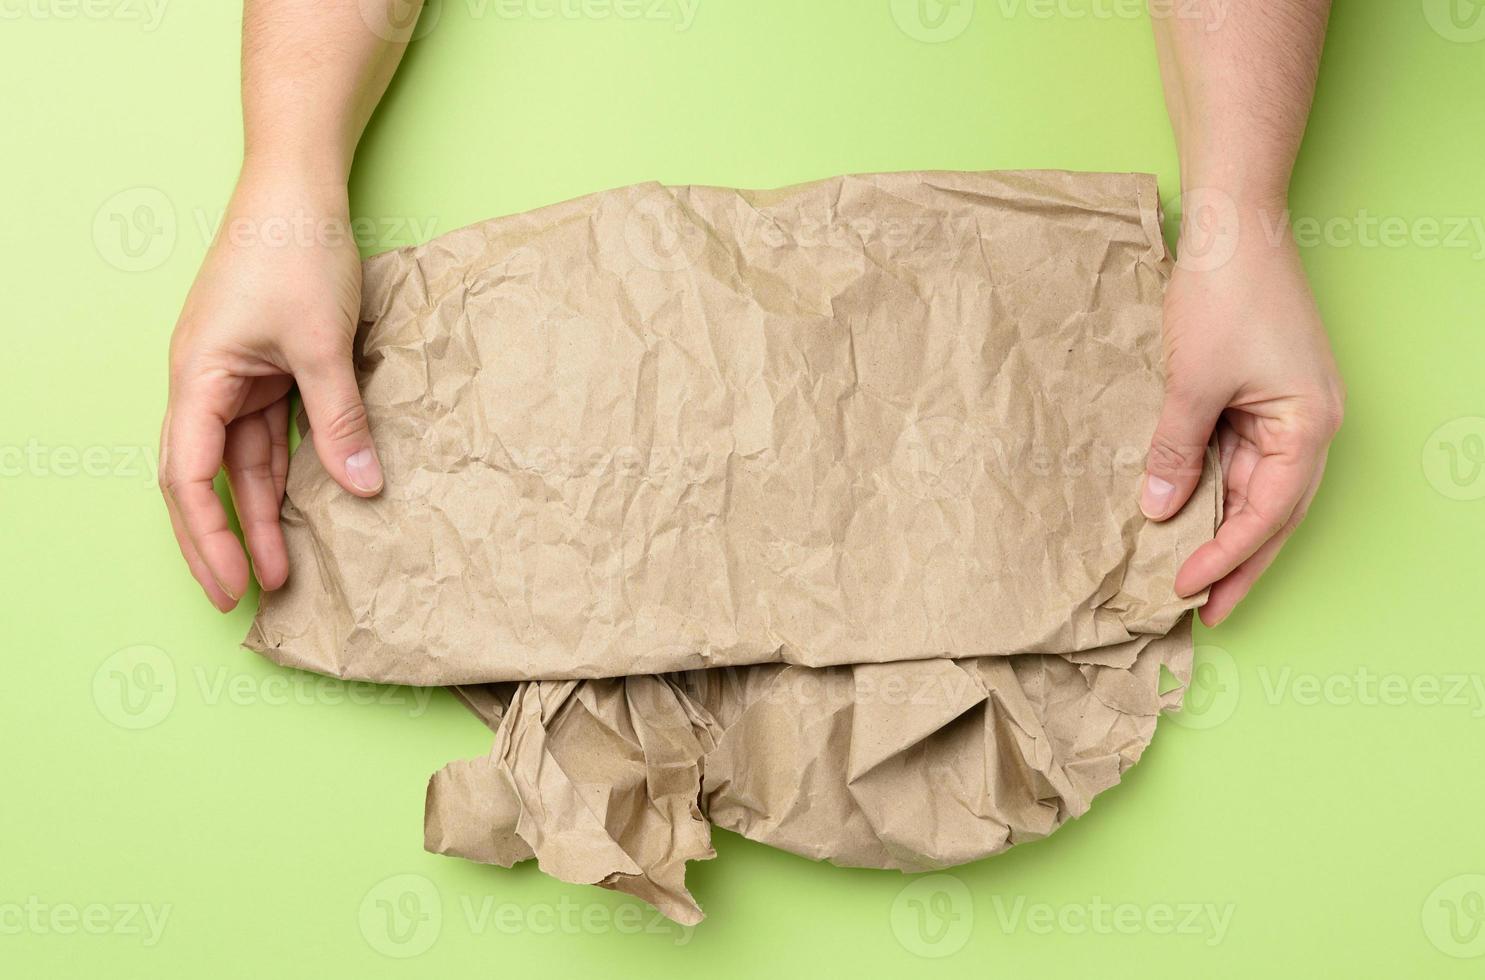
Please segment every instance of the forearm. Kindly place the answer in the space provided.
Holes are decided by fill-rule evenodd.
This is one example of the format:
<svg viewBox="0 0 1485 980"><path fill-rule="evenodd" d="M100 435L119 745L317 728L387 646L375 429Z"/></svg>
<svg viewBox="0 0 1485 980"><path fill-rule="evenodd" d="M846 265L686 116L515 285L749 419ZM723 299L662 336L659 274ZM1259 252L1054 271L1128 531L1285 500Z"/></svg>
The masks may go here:
<svg viewBox="0 0 1485 980"><path fill-rule="evenodd" d="M1202 17L1187 15L1190 5L1166 6L1153 19L1166 100L1178 146L1183 191L1201 188L1220 190L1239 204L1262 208L1282 206L1311 105L1331 0L1201 0Z"/></svg>
<svg viewBox="0 0 1485 980"><path fill-rule="evenodd" d="M313 179L343 183L348 175L355 146L398 65L406 46L387 25L412 21L423 0L244 0L242 63L245 168L282 170ZM385 3L385 14L376 4Z"/></svg>

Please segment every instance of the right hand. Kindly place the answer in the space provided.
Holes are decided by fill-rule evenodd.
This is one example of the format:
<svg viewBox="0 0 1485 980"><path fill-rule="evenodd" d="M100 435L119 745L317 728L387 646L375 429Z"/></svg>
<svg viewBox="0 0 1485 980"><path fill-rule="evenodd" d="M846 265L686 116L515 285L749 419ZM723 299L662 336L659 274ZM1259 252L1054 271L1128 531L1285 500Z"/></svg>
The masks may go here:
<svg viewBox="0 0 1485 980"><path fill-rule="evenodd" d="M161 436L160 483L177 541L194 577L220 612L230 611L247 590L250 568L212 483L224 466L258 582L268 591L282 586L288 575L288 559L278 518L288 471L289 394L297 381L315 438L314 444L324 469L347 491L365 498L379 493L383 479L352 364L352 346L360 311L361 262L350 228L346 187L277 172L253 172L245 168L213 243L189 293L171 341L169 399Z"/></svg>
<svg viewBox="0 0 1485 980"><path fill-rule="evenodd" d="M1329 446L1341 423L1346 394L1293 237L1273 243L1252 231L1238 236L1236 223L1231 233L1236 244L1232 257L1211 270L1177 263L1164 299L1165 403L1149 450L1141 508L1151 520L1167 520L1185 506L1202 473L1208 442L1216 431L1225 493L1222 522L1214 537L1186 559L1173 584L1178 595L1189 596L1211 587L1199 616L1209 628L1222 622L1268 568L1304 518L1320 486ZM1280 207L1270 204L1267 211L1243 209L1242 227L1255 229Z"/></svg>

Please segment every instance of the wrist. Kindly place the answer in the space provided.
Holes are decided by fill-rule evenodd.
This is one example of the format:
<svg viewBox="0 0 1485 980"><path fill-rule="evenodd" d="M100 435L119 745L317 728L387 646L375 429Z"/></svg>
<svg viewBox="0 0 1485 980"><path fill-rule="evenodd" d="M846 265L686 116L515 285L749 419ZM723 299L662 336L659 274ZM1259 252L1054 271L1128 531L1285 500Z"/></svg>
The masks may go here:
<svg viewBox="0 0 1485 980"><path fill-rule="evenodd" d="M240 182L262 182L313 187L344 192L348 183L351 154L332 147L297 145L249 145L244 150Z"/></svg>
<svg viewBox="0 0 1485 980"><path fill-rule="evenodd" d="M293 162L261 158L246 158L216 236L216 242L238 248L279 247L340 246L351 240L348 193L346 185L331 174Z"/></svg>
<svg viewBox="0 0 1485 980"><path fill-rule="evenodd" d="M1239 146L1212 145L1202 149L1194 149L1180 153L1182 194L1201 189L1219 192L1231 200L1240 211L1281 210L1287 205L1291 168L1287 163L1254 158L1272 154L1255 154L1249 149Z"/></svg>
<svg viewBox="0 0 1485 980"><path fill-rule="evenodd" d="M1257 192L1250 188L1230 191L1220 186L1190 186L1183 191L1180 203L1180 224L1176 250L1179 268L1197 272L1216 271L1234 260L1261 261L1264 256L1275 256L1296 251L1291 228L1286 194L1273 192Z"/></svg>
<svg viewBox="0 0 1485 980"><path fill-rule="evenodd" d="M1281 214L1288 208L1288 186L1264 182L1242 182L1213 179L1191 179L1182 181L1182 198L1223 202L1223 206L1244 219L1254 216Z"/></svg>

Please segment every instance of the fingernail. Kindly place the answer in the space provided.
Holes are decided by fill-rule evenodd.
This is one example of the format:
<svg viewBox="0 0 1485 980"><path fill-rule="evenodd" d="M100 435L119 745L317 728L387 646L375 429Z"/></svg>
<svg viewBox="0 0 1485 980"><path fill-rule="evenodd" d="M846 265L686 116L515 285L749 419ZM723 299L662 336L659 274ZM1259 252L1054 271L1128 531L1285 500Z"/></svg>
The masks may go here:
<svg viewBox="0 0 1485 980"><path fill-rule="evenodd" d="M211 573L213 581L222 592L230 599L233 606L239 601L240 597L234 594L216 574L213 570Z"/></svg>
<svg viewBox="0 0 1485 980"><path fill-rule="evenodd" d="M1167 516L1173 497L1175 488L1173 484L1153 474L1146 475L1141 502L1141 510L1149 519L1158 520Z"/></svg>
<svg viewBox="0 0 1485 980"><path fill-rule="evenodd" d="M376 493L382 488L383 478L379 462L373 450L368 448L359 451L349 456L345 462L347 478L356 489L366 493Z"/></svg>

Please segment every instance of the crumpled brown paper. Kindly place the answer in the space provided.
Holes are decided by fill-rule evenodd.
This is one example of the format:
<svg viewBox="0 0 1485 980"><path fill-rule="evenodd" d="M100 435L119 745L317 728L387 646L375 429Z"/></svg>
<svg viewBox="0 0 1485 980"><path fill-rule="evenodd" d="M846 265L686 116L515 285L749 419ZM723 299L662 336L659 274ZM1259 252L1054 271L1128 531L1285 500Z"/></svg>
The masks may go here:
<svg viewBox="0 0 1485 980"><path fill-rule="evenodd" d="M1079 814L1141 754L1161 709L1178 705L1182 687L1160 694L1162 665L1184 686L1190 670L1189 608L1170 588L1180 560L1213 532L1221 502L1211 468L1182 514L1158 526L1138 514L1137 485L1160 401L1160 303L1169 268L1151 176L1021 172L851 176L767 192L639 185L483 223L367 261L357 365L388 483L374 501L344 495L304 450L293 457L283 518L294 574L285 589L265 595L246 644L280 663L343 677L420 685L449 684L497 733L491 756L446 767L428 787L427 847L503 866L532 857L553 876L632 892L683 923L702 915L683 883L685 861L710 857L709 822L798 853L847 865L923 870L975 859L1047 833Z"/></svg>

